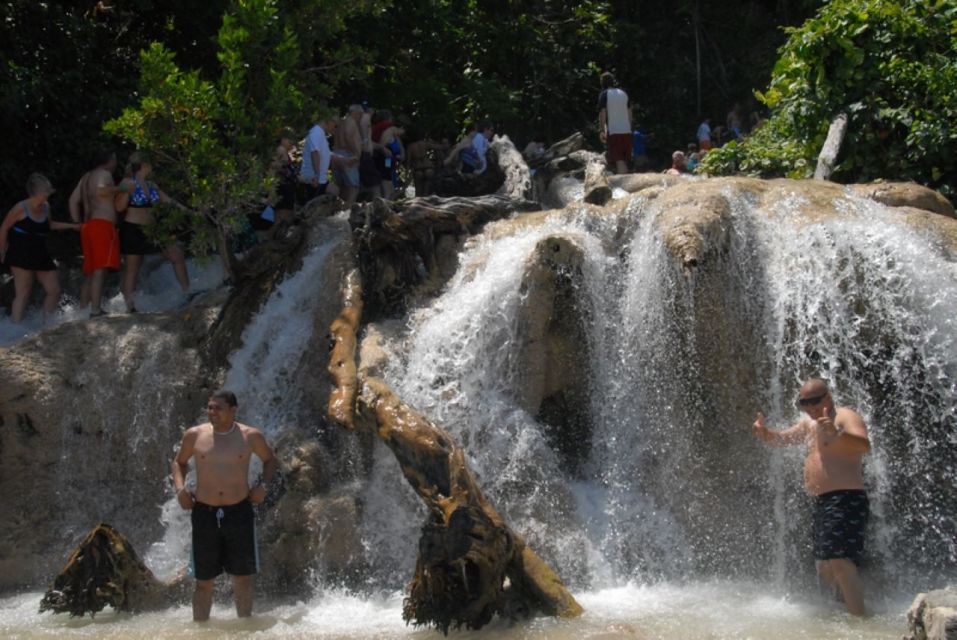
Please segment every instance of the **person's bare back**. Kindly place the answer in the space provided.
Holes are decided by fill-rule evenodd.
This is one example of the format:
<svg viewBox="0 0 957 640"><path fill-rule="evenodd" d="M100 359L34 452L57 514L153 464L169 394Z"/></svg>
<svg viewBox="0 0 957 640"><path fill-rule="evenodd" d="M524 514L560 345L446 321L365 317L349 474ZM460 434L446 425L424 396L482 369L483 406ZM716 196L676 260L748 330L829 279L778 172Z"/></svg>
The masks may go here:
<svg viewBox="0 0 957 640"><path fill-rule="evenodd" d="M362 137L359 124L355 118L348 114L342 121L335 134L334 146L337 151L347 151L351 156L357 158L361 155L362 149Z"/></svg>
<svg viewBox="0 0 957 640"><path fill-rule="evenodd" d="M70 197L70 208L71 214L78 213L73 216L76 221L80 221L79 211L82 210L82 220L101 219L116 223L116 208L114 203L115 185L112 175L106 168L98 167L84 174Z"/></svg>

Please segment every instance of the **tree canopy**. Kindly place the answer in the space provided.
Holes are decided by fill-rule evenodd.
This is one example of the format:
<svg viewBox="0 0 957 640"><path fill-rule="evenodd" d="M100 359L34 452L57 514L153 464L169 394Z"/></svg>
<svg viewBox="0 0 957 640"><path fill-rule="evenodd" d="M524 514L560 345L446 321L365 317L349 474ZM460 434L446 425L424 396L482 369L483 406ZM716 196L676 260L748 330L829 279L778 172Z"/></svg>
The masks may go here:
<svg viewBox="0 0 957 640"><path fill-rule="evenodd" d="M957 161L957 0L834 0L800 27L788 29L788 40L782 47L767 90L758 95L774 114L766 126L743 144L731 144L709 155L704 166L715 174L739 171L765 176L808 177L825 138L830 120L843 111L849 118L848 133L833 177L838 180L867 181L882 178L913 180L935 186L953 198Z"/></svg>
<svg viewBox="0 0 957 640"><path fill-rule="evenodd" d="M204 2L139 0L131 3L12 0L4 3L5 19L0 25L0 122L9 134L0 162L0 191L9 202L21 196L27 173L45 171L64 193L86 168L96 149L104 144L148 147L162 155L174 141L187 165L160 160L159 177L180 200L220 211L209 199L217 180L232 179L240 202L264 186L252 177L269 153L277 127L287 124L303 135L316 111L329 107L341 112L349 103L365 101L411 119L414 133L453 138L474 120L488 118L520 144L534 139L550 143L577 130L595 129L599 72L612 70L635 104L635 124L654 135L653 160L663 165L671 151L693 141L696 124L707 115L720 122L734 102L744 103L746 112L764 105L772 119L745 144L731 144L713 155L707 166L711 172L741 171L761 175L808 175L831 116L847 110L851 124L846 149L837 168L836 179L909 178L946 188L953 180L955 0L810 0L787 2L756 0L650 2L618 0L584 0L580 2L492 0L364 0L348 3L331 0L215 0ZM203 164L195 154L215 151ZM171 131L192 129L177 141Z"/></svg>

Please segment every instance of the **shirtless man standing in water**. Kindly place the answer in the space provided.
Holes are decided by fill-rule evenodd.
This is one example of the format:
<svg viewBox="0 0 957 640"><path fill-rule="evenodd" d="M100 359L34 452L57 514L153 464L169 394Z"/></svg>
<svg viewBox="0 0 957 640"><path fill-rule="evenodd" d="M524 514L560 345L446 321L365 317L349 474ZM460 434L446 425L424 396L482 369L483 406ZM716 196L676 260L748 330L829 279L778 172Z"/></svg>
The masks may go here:
<svg viewBox="0 0 957 640"><path fill-rule="evenodd" d="M864 535L869 513L868 499L864 490L862 456L871 450L866 427L859 413L845 407L836 408L826 382L820 379L810 379L800 388L798 406L809 416L790 428L778 431L766 427L763 414L759 413L752 427L753 434L766 443L777 446L806 443L808 448L804 466L805 489L814 498L813 531L814 551L818 572L827 585L839 587L849 613L859 616L865 615L862 588L857 568L864 546Z"/></svg>
<svg viewBox="0 0 957 640"><path fill-rule="evenodd" d="M235 395L228 391L217 391L208 399L207 410L209 422L188 429L184 435L177 455L172 464L172 478L178 501L182 508L191 511L192 535L192 567L196 583L192 602L194 622L208 621L212 603L214 580L224 570L232 576L235 604L238 617L249 617L252 612L252 576L259 571L252 505L262 503L267 493L265 485L273 480L279 464L259 429L236 422L237 404ZM263 462L262 483L250 488L248 484L248 470L252 453L259 457ZM190 457L195 459L196 475L196 488L191 493L185 482Z"/></svg>

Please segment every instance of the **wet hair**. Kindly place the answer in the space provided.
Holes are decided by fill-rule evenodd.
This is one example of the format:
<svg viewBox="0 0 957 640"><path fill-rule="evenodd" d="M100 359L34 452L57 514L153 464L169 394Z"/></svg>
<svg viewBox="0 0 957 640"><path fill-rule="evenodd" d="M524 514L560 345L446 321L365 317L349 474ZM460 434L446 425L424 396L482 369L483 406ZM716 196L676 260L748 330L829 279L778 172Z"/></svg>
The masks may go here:
<svg viewBox="0 0 957 640"><path fill-rule="evenodd" d="M235 394L232 391L221 389L214 392L210 395L210 399L220 400L226 403L229 407L234 408L238 406L238 402Z"/></svg>
<svg viewBox="0 0 957 640"><path fill-rule="evenodd" d="M26 182L26 190L29 196L34 196L42 191L48 194L53 192L53 186L49 179L44 175L35 172L29 175Z"/></svg>
<svg viewBox="0 0 957 640"><path fill-rule="evenodd" d="M615 78L613 74L609 72L604 72L600 77L600 83L602 89L606 89L613 88L616 83Z"/></svg>
<svg viewBox="0 0 957 640"><path fill-rule="evenodd" d="M129 158L126 167L126 173L131 176L136 173L141 169L143 164L151 164L151 159L148 153L144 151L138 150L132 153Z"/></svg>

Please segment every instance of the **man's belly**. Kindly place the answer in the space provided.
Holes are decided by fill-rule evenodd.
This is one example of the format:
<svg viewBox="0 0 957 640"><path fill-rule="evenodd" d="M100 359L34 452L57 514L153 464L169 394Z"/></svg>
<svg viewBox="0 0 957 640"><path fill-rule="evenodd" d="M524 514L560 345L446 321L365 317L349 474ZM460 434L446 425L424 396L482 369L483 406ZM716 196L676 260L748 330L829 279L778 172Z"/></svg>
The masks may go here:
<svg viewBox="0 0 957 640"><path fill-rule="evenodd" d="M241 472L234 468L226 472L218 472L213 468L197 467L197 484L195 498L200 502L214 506L230 505L240 502L248 497L249 491L247 474L249 468L243 468Z"/></svg>
<svg viewBox="0 0 957 640"><path fill-rule="evenodd" d="M813 451L806 457L804 467L804 478L806 491L812 495L821 495L832 491L854 489L863 489L863 478L859 460L839 458L833 459L825 459Z"/></svg>

